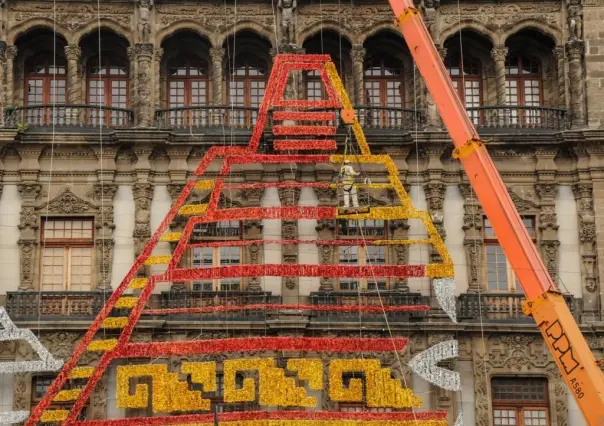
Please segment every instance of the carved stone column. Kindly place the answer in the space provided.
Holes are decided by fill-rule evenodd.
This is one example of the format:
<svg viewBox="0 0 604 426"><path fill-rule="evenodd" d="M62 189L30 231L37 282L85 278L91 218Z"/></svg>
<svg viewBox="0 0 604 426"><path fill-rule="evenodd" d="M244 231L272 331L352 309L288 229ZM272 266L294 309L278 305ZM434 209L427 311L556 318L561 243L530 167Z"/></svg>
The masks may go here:
<svg viewBox="0 0 604 426"><path fill-rule="evenodd" d="M410 227L407 220L396 220L390 222L390 229L392 233L392 238L395 240L404 240L408 239L408 231ZM406 245L395 245L392 247L394 256L397 265L407 265L409 256L409 245L405 244ZM394 284L394 290L405 293L411 292L410 291L407 278L402 278L398 277Z"/></svg>
<svg viewBox="0 0 604 426"><path fill-rule="evenodd" d="M150 209L153 196L153 185L149 183L135 183L132 188L135 205L135 228L133 233L133 237L135 242L135 257L139 256L151 235L150 224Z"/></svg>
<svg viewBox="0 0 604 426"><path fill-rule="evenodd" d="M593 193L593 185L590 183L578 183L573 186L573 191L577 205L577 211L579 219L579 234L581 261L581 274L583 293L583 315L586 320L596 320L598 316L598 300L597 293L598 287L596 265L597 254L595 245L596 241L596 230L594 206Z"/></svg>
<svg viewBox="0 0 604 426"><path fill-rule="evenodd" d="M153 120L153 115L151 103L151 73L150 68L154 50L153 44L147 43L140 43L135 45L135 50L137 61L137 76L136 105L137 127L151 127Z"/></svg>
<svg viewBox="0 0 604 426"><path fill-rule="evenodd" d="M573 128L579 128L585 126L584 87L583 58L585 51L585 43L581 40L570 40L566 45L567 58L569 66L570 116L571 124Z"/></svg>
<svg viewBox="0 0 604 426"><path fill-rule="evenodd" d="M14 96L13 92L14 86L14 63L17 56L18 51L16 46L8 46L6 49L6 106L14 106Z"/></svg>
<svg viewBox="0 0 604 426"><path fill-rule="evenodd" d="M68 45L64 47L67 60L67 104L78 104L81 91L80 81L78 73L78 67L81 55L81 48L77 45Z"/></svg>
<svg viewBox="0 0 604 426"><path fill-rule="evenodd" d="M491 57L494 62L495 67L496 89L497 105L505 105L506 103L505 71L505 63L508 52L508 48L504 46L494 46L491 51Z"/></svg>
<svg viewBox="0 0 604 426"><path fill-rule="evenodd" d="M556 183L552 182L546 183L536 183L536 190L541 200L541 211L539 217L539 228L541 232L540 237L541 254L548 271L554 282L557 282L558 272L558 248L560 244L558 238L558 232L557 216L555 208L555 198L558 187Z"/></svg>
<svg viewBox="0 0 604 426"><path fill-rule="evenodd" d="M364 79L364 60L366 52L362 45L353 45L350 51L350 53L352 64L353 79L354 85L354 97L353 99L354 105L363 105Z"/></svg>
<svg viewBox="0 0 604 426"><path fill-rule="evenodd" d="M41 190L41 185L37 183L23 183L18 185L18 190L22 199L19 228L21 232L18 244L20 249L21 271L21 277L18 289L22 291L34 290L33 279L34 281L34 272L36 253L36 248L38 244L37 231L39 227L38 218L35 209L35 202Z"/></svg>
<svg viewBox="0 0 604 426"><path fill-rule="evenodd" d="M113 255L114 243L113 232L115 228L114 217L113 199L118 189L118 185L111 183L99 183L94 185L94 189L95 199L99 206L99 211L96 215L95 220L95 241L98 277L96 289L99 291L111 291L111 276L113 260Z"/></svg>
<svg viewBox="0 0 604 426"><path fill-rule="evenodd" d="M442 129L439 113L432 95L429 91L422 77L418 78L421 82L421 89L424 94L426 117L425 130L434 131L438 131ZM442 61L446 58L447 53L447 49L439 46L438 51Z"/></svg>
<svg viewBox="0 0 604 426"><path fill-rule="evenodd" d="M298 204L300 193L300 188L279 188L278 190L281 206L294 206ZM282 219L281 226L281 236L282 240L294 240L298 239L298 220L292 220ZM293 264L298 262L298 244L283 244L282 249L282 260L284 264ZM283 284L285 288L282 289L282 294L290 293L297 288L299 279L296 277L283 277Z"/></svg>
<svg viewBox="0 0 604 426"><path fill-rule="evenodd" d="M316 228L319 240L335 240L336 221L331 219L318 219ZM319 206L332 206L337 204L337 193L335 189L314 188L314 190L319 202ZM334 264L334 246L328 245L319 245L319 260L320 264ZM319 291L334 291L334 279L329 277L321 277ZM331 172L318 170L317 173L317 182L331 182Z"/></svg>
<svg viewBox="0 0 604 426"><path fill-rule="evenodd" d="M482 233L483 221L483 213L479 202L470 185L466 183L463 183L459 186L464 198L464 207L463 230L465 231L464 242L464 247L466 255L466 260L468 280L468 293L476 293L480 291L481 287L481 277L483 241Z"/></svg>
<svg viewBox="0 0 604 426"><path fill-rule="evenodd" d="M216 106L224 104L223 97L223 66L225 53L225 49L221 47L210 47L211 67L212 93L212 105Z"/></svg>
<svg viewBox="0 0 604 426"><path fill-rule="evenodd" d="M134 106L136 102L137 97L136 96L136 92L138 84L137 79L136 53L136 49L133 47L127 47L127 55L129 62L129 89L130 93L129 94L132 106Z"/></svg>
<svg viewBox="0 0 604 426"><path fill-rule="evenodd" d="M565 68L565 51L564 46L556 46L553 50L554 57L556 61L557 70L558 92L558 104L559 108L565 109L567 108L566 101L566 91L567 83Z"/></svg>
<svg viewBox="0 0 604 426"><path fill-rule="evenodd" d="M250 240L261 240L263 226L261 220L245 220L243 226L243 239ZM244 202L246 207L255 207L260 206L260 202L264 193L264 188L250 188L242 191L241 197ZM244 259L244 263L251 264L260 264L262 261L263 246L256 243L246 247L243 255ZM255 292L262 291L261 282L260 277L250 277L247 281L246 287L248 291ZM258 178L251 181L246 180L248 183L259 182L261 175Z"/></svg>
<svg viewBox="0 0 604 426"><path fill-rule="evenodd" d="M161 76L162 58L164 51L162 48L156 48L154 54L154 62L153 66L154 76L153 80L154 86L154 93L153 97L154 103L156 108L162 108L161 97L162 88L161 81Z"/></svg>
<svg viewBox="0 0 604 426"><path fill-rule="evenodd" d="M4 120L6 101L6 88L5 77L6 55L6 43L0 40L0 126L4 126Z"/></svg>

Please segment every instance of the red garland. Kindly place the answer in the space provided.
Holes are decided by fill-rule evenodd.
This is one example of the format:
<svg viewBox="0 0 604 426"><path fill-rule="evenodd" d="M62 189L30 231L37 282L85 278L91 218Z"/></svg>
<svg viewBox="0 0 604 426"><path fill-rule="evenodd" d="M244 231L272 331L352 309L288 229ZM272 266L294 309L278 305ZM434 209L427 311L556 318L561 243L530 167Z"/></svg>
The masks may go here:
<svg viewBox="0 0 604 426"><path fill-rule="evenodd" d="M274 140L273 145L275 150L337 150L337 144L335 140L329 139L327 140Z"/></svg>
<svg viewBox="0 0 604 426"><path fill-rule="evenodd" d="M267 240L234 240L212 241L206 241L188 245L189 248L214 247L228 247L226 246L238 247L247 246L256 244L260 245L267 244L278 244L282 245L303 244L329 245L338 246L364 245L371 246L376 245L374 240L306 240L296 239L290 240L271 239Z"/></svg>
<svg viewBox="0 0 604 426"><path fill-rule="evenodd" d="M332 420L384 421L412 421L447 420L447 411L420 411L372 412L313 411L245 411L243 412L231 412L218 414L218 423L229 422L263 420L307 420L311 421ZM136 426L140 425L157 426L192 423L215 423L214 414L189 414L189 415L153 417L146 417L74 422L75 426Z"/></svg>
<svg viewBox="0 0 604 426"><path fill-rule="evenodd" d="M427 311L431 308L427 305L386 305L382 306L368 305L305 305L283 304L250 304L248 305L227 305L209 306L193 308L150 309L142 311L144 315L166 315L191 313L231 312L253 310L304 310L320 312L373 312L377 313L390 312L418 312Z"/></svg>
<svg viewBox="0 0 604 426"><path fill-rule="evenodd" d="M272 276L283 277L344 277L357 278L374 277L378 278L387 277L414 278L413 277L425 277L425 265L386 265L362 266L323 264L319 265L313 264L251 264L247 265L227 266L218 267L168 270L171 279L180 281L242 277Z"/></svg>
<svg viewBox="0 0 604 426"><path fill-rule="evenodd" d="M336 215L335 207L294 206L293 206L289 207L248 207L225 209L218 210L211 215L209 211L205 216L196 216L191 218L188 222L193 224L217 221L236 220L259 219L333 219Z"/></svg>
<svg viewBox="0 0 604 426"><path fill-rule="evenodd" d="M336 126L316 126L300 125L290 126L274 125L273 128L273 134L277 136L294 136L307 135L330 136L336 134Z"/></svg>
<svg viewBox="0 0 604 426"><path fill-rule="evenodd" d="M162 356L223 353L232 353L262 351L304 351L320 353L354 353L402 351L408 343L408 338L315 338L294 336L292 337L256 337L182 341L174 342L128 343L113 350L112 354L114 358L153 358Z"/></svg>
<svg viewBox="0 0 604 426"><path fill-rule="evenodd" d="M337 118L335 112L324 112L302 111L273 111L273 120L283 121L287 120L298 121L333 121Z"/></svg>
<svg viewBox="0 0 604 426"><path fill-rule="evenodd" d="M244 156L230 156L225 158L219 175L228 175L230 172L230 168L232 164L239 164L284 163L329 163L329 155L273 155L249 154Z"/></svg>

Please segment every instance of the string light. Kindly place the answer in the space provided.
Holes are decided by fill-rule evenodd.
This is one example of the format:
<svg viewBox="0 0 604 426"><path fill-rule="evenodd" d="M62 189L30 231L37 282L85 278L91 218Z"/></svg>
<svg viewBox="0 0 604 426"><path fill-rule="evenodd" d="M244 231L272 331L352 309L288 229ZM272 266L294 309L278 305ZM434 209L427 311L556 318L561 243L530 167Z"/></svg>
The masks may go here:
<svg viewBox="0 0 604 426"><path fill-rule="evenodd" d="M437 299L444 312L451 318L454 323L457 323L456 310L455 290L456 290L455 280L452 278L438 278L433 280L433 283Z"/></svg>
<svg viewBox="0 0 604 426"><path fill-rule="evenodd" d="M0 412L0 423L5 424L9 424L20 423L26 420L29 416L29 411L12 411L10 412Z"/></svg>

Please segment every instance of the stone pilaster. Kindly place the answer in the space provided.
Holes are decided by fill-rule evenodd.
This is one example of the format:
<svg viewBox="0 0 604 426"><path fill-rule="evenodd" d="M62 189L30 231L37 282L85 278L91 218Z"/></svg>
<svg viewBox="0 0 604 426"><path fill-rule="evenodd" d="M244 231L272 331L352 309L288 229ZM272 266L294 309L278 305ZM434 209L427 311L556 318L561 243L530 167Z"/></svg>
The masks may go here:
<svg viewBox="0 0 604 426"><path fill-rule="evenodd" d="M300 197L300 188L279 188L278 191L282 207L297 205ZM298 239L298 222L295 218L294 220L282 219L281 226L281 240L294 240ZM282 244L282 262L285 264L293 264L298 262L298 244ZM291 297L298 294L297 290L299 279L296 277L283 277L283 284L282 293L286 298L288 294Z"/></svg>
<svg viewBox="0 0 604 426"><path fill-rule="evenodd" d="M6 47L6 106L14 106L14 70L15 60L17 56L18 51L16 46L10 46Z"/></svg>
<svg viewBox="0 0 604 426"><path fill-rule="evenodd" d="M594 206L593 191L593 185L589 182L573 184L573 191L577 206L577 210L579 222L579 237L581 261L581 276L583 295L583 314L585 319L593 320L597 319L598 297L597 298L598 283L596 265L596 259L597 259L595 247L596 239L596 230Z"/></svg>
<svg viewBox="0 0 604 426"><path fill-rule="evenodd" d="M465 231L464 240L464 249L465 249L468 280L468 293L476 293L481 290L482 282L481 272L482 264L483 237L482 233L483 223L483 212L479 202L470 185L466 183L461 183L460 189L464 198L464 207L463 230Z"/></svg>
<svg viewBox="0 0 604 426"><path fill-rule="evenodd" d="M136 100L135 104L136 108L137 127L151 127L153 120L153 113L151 103L151 72L150 68L152 59L154 54L154 48L153 44L147 43L140 43L135 45L135 50L137 65L137 79Z"/></svg>
<svg viewBox="0 0 604 426"><path fill-rule="evenodd" d="M570 120L573 128L580 128L585 126L585 92L584 88L585 82L583 76L583 58L585 51L585 43L581 40L570 40L566 45L566 50L569 70L570 114Z"/></svg>
<svg viewBox="0 0 604 426"><path fill-rule="evenodd" d="M537 183L536 186L537 193L541 200L541 210L539 216L540 242L541 250L541 254L547 269L554 282L557 282L558 270L558 248L560 244L558 238L558 232L557 216L555 208L555 199L558 187L556 183L552 182L546 183Z"/></svg>
<svg viewBox="0 0 604 426"><path fill-rule="evenodd" d="M263 226L261 220L246 220L243 224L243 239L250 240L262 240L262 232ZM264 192L264 188L248 188L241 191L241 197L246 207L255 207L259 206ZM263 246L257 244L253 244L245 247L243 257L244 263L249 264L258 264L262 263ZM245 288L249 291L254 292L262 291L261 282L260 277L250 277L247 281ZM257 174L253 179L248 180L251 175L246 175L246 183L259 183L261 180L261 174Z"/></svg>
<svg viewBox="0 0 604 426"><path fill-rule="evenodd" d="M410 227L407 220L396 220L390 222L390 230L393 240L404 240L408 239L408 231ZM409 245L405 244L406 245L396 245L392 246L392 251L391 253L394 257L396 265L407 265L409 257ZM398 277L394 283L393 289L400 292L406 293L410 292L407 278L402 278Z"/></svg>
<svg viewBox="0 0 604 426"><path fill-rule="evenodd" d="M136 103L137 96L136 98L136 93L138 84L137 77L137 72L136 49L133 47L127 47L127 55L129 62L129 77L130 81L129 94L132 106Z"/></svg>
<svg viewBox="0 0 604 426"><path fill-rule="evenodd" d="M78 71L78 67L81 55L81 48L77 45L67 45L65 48L65 53L67 60L67 104L76 104L80 103L81 83Z"/></svg>
<svg viewBox="0 0 604 426"><path fill-rule="evenodd" d="M154 188L152 184L148 183L135 183L132 187L133 194L135 205L135 228L133 233L133 237L135 242L135 256L139 256L151 235L150 222L150 211Z"/></svg>
<svg viewBox="0 0 604 426"><path fill-rule="evenodd" d="M432 131L438 131L442 129L440 116L433 97L429 91L422 77L418 79L421 83L421 90L424 94L425 109L426 113L426 117L425 130ZM438 50L441 60L445 60L447 53L447 49L439 46Z"/></svg>
<svg viewBox="0 0 604 426"><path fill-rule="evenodd" d="M505 71L505 63L508 52L508 48L504 46L494 46L491 51L491 57L494 63L495 67L496 91L496 97L498 105L505 105L506 103Z"/></svg>
<svg viewBox="0 0 604 426"><path fill-rule="evenodd" d="M97 267L97 272L98 276L96 289L99 291L111 291L111 276L113 260L113 251L115 243L113 236L113 232L115 228L114 215L113 200L118 189L118 185L111 183L99 183L94 185L94 189L95 199L99 206L99 210L95 218L95 240Z"/></svg>
<svg viewBox="0 0 604 426"><path fill-rule="evenodd" d="M20 282L18 287L20 291L34 290L34 273L36 254L36 248L38 244L37 232L39 228L39 224L38 217L35 211L35 202L41 191L41 184L35 183L23 183L18 185L18 190L22 198L20 217L20 222L18 226L20 230L20 236L18 243L20 250L21 273Z"/></svg>
<svg viewBox="0 0 604 426"><path fill-rule="evenodd" d="M362 45L353 45L350 51L350 53L352 64L353 79L354 85L354 97L353 99L354 105L363 105L364 79L364 62L366 51Z"/></svg>
<svg viewBox="0 0 604 426"><path fill-rule="evenodd" d="M162 83L161 85L162 77L162 58L164 51L162 48L156 48L154 53L153 72L154 77L153 80L154 87L153 94L153 100L156 108L162 108Z"/></svg>

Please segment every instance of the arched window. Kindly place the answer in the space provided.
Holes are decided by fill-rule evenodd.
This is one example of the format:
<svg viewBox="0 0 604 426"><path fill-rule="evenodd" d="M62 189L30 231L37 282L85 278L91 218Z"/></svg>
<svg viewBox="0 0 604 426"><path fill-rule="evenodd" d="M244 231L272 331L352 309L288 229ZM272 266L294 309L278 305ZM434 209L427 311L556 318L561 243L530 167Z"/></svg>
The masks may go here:
<svg viewBox="0 0 604 426"><path fill-rule="evenodd" d="M230 70L228 83L229 91L229 102L231 106L239 107L252 108L229 111L231 125L242 126L250 126L254 124L257 116L257 110L263 98L268 74L267 63L256 56L248 54L242 54L236 56L234 69Z"/></svg>
<svg viewBox="0 0 604 426"><path fill-rule="evenodd" d="M368 119L375 120L377 119L380 125L395 126L403 119L401 108L403 107L404 98L403 67L401 62L391 57L374 57L365 62L364 81L364 87L365 91L364 96L366 105L369 110L366 115Z"/></svg>
<svg viewBox="0 0 604 426"><path fill-rule="evenodd" d="M127 61L111 57L101 58L101 63L99 66L99 57L88 60L87 73L87 90L88 104L93 105L120 108L127 108L129 103L128 88L129 78ZM98 125L100 120L104 125L115 126L124 124L124 114L117 111L112 111L108 114L105 110L95 111L93 108L90 112L90 120L91 124Z"/></svg>
<svg viewBox="0 0 604 426"><path fill-rule="evenodd" d="M207 62L200 58L192 57L189 55L180 55L168 62L168 82L169 96L168 98L169 108L192 107L188 110L177 110L171 112L171 118L172 124L177 124L186 126L191 125L201 125L207 121L207 110L202 108L198 109L193 109L196 107L204 107L208 105L209 101L209 75Z"/></svg>
<svg viewBox="0 0 604 426"><path fill-rule="evenodd" d="M541 99L542 93L541 65L538 59L524 56L511 56L507 59L505 68L506 82L506 104L512 106L517 106L536 107L542 105ZM511 118L513 123L521 122L526 125L532 125L541 120L539 110L525 109L513 109L511 112Z"/></svg>
<svg viewBox="0 0 604 426"><path fill-rule="evenodd" d="M466 108L476 108L482 106L482 83L480 62L476 59L468 56L464 56L463 61L459 53L447 55L445 64L453 84ZM477 125L480 115L480 110L469 110L468 114ZM462 71L462 61L463 63L463 74Z"/></svg>
<svg viewBox="0 0 604 426"><path fill-rule="evenodd" d="M27 106L66 104L66 75L67 65L64 57L56 56L54 58L52 53L45 52L32 55L25 62L25 94L24 98ZM27 121L29 124L42 125L47 125L51 124L51 111L54 110L55 124L60 124L64 123L64 109L43 108L38 109L29 109L27 112Z"/></svg>

